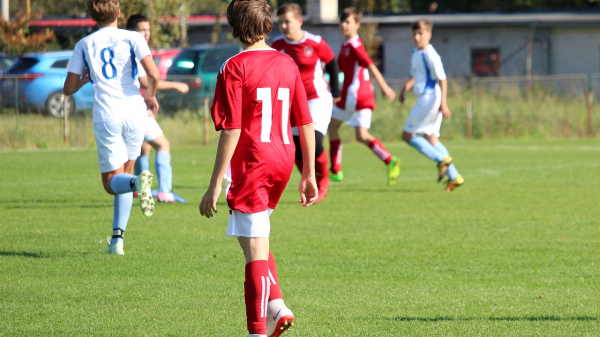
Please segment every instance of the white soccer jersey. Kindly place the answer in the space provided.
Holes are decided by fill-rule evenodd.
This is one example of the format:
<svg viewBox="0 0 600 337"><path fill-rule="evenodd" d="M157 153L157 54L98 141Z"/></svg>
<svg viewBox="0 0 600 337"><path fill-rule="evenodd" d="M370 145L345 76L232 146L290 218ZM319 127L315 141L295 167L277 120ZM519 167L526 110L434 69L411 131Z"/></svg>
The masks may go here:
<svg viewBox="0 0 600 337"><path fill-rule="evenodd" d="M105 27L81 40L76 44L68 71L80 75L87 69L94 92L93 123L112 120L116 118L119 111L126 111L144 104L140 91L140 86L137 80L139 71L138 61L152 54L141 33L109 27Z"/></svg>
<svg viewBox="0 0 600 337"><path fill-rule="evenodd" d="M419 96L431 90L435 90L439 86L438 81L447 79L445 74L441 58L432 45L429 45L422 50L414 49L411 58L411 75L415 80L413 89L415 94Z"/></svg>

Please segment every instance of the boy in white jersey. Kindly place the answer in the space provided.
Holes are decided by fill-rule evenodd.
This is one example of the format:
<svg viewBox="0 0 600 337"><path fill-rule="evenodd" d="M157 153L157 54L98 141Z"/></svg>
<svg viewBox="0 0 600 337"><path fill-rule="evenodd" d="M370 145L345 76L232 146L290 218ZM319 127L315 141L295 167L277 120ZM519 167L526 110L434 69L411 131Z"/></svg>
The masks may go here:
<svg viewBox="0 0 600 337"><path fill-rule="evenodd" d="M464 179L458 172L447 149L439 140L442 117L450 118L451 114L446 102L447 90L447 82L440 56L429 42L431 38L433 25L429 20L419 20L412 25L414 39L416 46L412 53L411 64L411 76L403 88L399 96L400 103L404 102L406 91L412 88L418 98L404 126L403 140L423 154L438 164L439 171L438 182L442 180L444 175L448 176L446 191L451 191L460 186L464 183Z"/></svg>
<svg viewBox="0 0 600 337"><path fill-rule="evenodd" d="M100 30L82 39L76 44L63 89L65 94L71 95L78 91L84 83L91 82L94 90L93 122L103 186L107 193L114 195L113 234L105 253L123 255L123 237L132 207L133 191L138 191L140 198L140 205L145 216L151 216L155 208L151 193L152 174L148 171L144 171L138 176L132 175L135 160L139 156L145 129L148 107L156 113L158 105L155 95L159 78L159 74L148 46L142 35L117 28L117 20L120 16L119 0L87 0L87 6L93 19L98 25ZM148 77L148 89L144 97L140 96L138 77L138 59Z"/></svg>
<svg viewBox="0 0 600 337"><path fill-rule="evenodd" d="M156 119L155 115L149 110L147 124L142 147L141 154L136 161L134 168L134 174L139 174L145 170L149 170L149 155L152 148L156 149L155 164L155 169L158 180L158 189L156 197L159 202L180 202L184 203L187 201L173 193L172 188L172 181L173 173L171 163L170 143L164 134ZM128 18L126 26L127 30L140 32L148 43L150 36L150 24L148 18L140 14L134 14ZM168 81L160 81L156 90L176 90L185 95L189 90L189 86L184 83ZM140 68L139 80L142 87L146 89L147 85L145 75Z"/></svg>

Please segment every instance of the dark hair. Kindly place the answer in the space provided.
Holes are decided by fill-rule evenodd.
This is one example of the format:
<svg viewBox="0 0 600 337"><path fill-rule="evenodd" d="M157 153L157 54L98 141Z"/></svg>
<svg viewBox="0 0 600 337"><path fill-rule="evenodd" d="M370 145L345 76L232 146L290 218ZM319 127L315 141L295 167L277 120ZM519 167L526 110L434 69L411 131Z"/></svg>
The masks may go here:
<svg viewBox="0 0 600 337"><path fill-rule="evenodd" d="M228 22L232 29L232 33L233 37L238 39L243 43L251 45L267 37L273 26L272 17L272 8L267 0L232 0L227 9L227 16Z"/></svg>
<svg viewBox="0 0 600 337"><path fill-rule="evenodd" d="M137 29L137 25L142 22L149 22L149 19L145 16L141 14L132 14L128 19L126 25L126 29L128 30L132 30L132 31Z"/></svg>
<svg viewBox="0 0 600 337"><path fill-rule="evenodd" d="M277 12L277 16L284 15L289 12L292 12L296 18L301 18L302 14L302 9L299 4L293 3L286 3L284 4L278 8Z"/></svg>
<svg viewBox="0 0 600 337"><path fill-rule="evenodd" d="M357 9L358 8L353 7L349 7L344 9L340 15L340 22L342 22L348 18L348 17L353 16L354 20L359 24L362 17L362 12Z"/></svg>
<svg viewBox="0 0 600 337"><path fill-rule="evenodd" d="M94 21L101 25L110 23L114 22L117 18L120 9L120 5L118 0L87 0L87 6L91 16Z"/></svg>
<svg viewBox="0 0 600 337"><path fill-rule="evenodd" d="M430 21L426 19L422 19L413 23L412 28L413 31L416 31L421 29L425 29L431 32L433 28L433 23Z"/></svg>

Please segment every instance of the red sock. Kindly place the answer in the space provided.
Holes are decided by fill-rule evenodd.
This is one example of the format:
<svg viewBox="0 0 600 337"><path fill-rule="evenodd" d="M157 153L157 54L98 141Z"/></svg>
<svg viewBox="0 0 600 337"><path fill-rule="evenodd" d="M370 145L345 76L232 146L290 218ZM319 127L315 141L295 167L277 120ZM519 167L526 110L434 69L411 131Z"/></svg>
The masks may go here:
<svg viewBox="0 0 600 337"><path fill-rule="evenodd" d="M331 172L335 174L339 173L341 171L342 155L342 146L341 141L342 140L338 139L336 140L330 141L330 150L331 168Z"/></svg>
<svg viewBox="0 0 600 337"><path fill-rule="evenodd" d="M277 299L282 299L283 297L280 289L277 272L276 266L276 262L273 255L271 251L269 251L268 267L270 279L270 295L268 299L269 301Z"/></svg>
<svg viewBox="0 0 600 337"><path fill-rule="evenodd" d="M376 156L386 163L384 164L388 164L392 161L392 156L378 139L373 139L369 144L369 146Z"/></svg>
<svg viewBox="0 0 600 337"><path fill-rule="evenodd" d="M267 305L269 297L270 287L268 260L257 260L246 264L245 271L245 280L244 284L247 322L247 327L250 334L266 335L266 325Z"/></svg>
<svg viewBox="0 0 600 337"><path fill-rule="evenodd" d="M303 159L296 161L295 163L300 173L302 173L303 167Z"/></svg>
<svg viewBox="0 0 600 337"><path fill-rule="evenodd" d="M329 182L328 167L328 157L325 149L320 156L316 158L315 165L315 172L317 185L319 189L319 194L322 190L326 193L328 186Z"/></svg>

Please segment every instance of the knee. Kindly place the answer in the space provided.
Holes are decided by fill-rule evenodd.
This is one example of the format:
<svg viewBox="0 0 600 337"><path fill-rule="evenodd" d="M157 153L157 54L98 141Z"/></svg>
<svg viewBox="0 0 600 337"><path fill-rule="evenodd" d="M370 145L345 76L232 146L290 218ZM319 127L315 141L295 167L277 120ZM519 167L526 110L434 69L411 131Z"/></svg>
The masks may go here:
<svg viewBox="0 0 600 337"><path fill-rule="evenodd" d="M402 138L406 143L410 143L411 139L413 135L409 133L405 132L403 132Z"/></svg>
<svg viewBox="0 0 600 337"><path fill-rule="evenodd" d="M155 144L155 150L157 151L166 152L170 152L170 143L165 136L163 139L161 139L161 141Z"/></svg>
<svg viewBox="0 0 600 337"><path fill-rule="evenodd" d="M106 181L103 181L103 186L106 192L110 195L115 195L115 194L112 190L110 180Z"/></svg>

